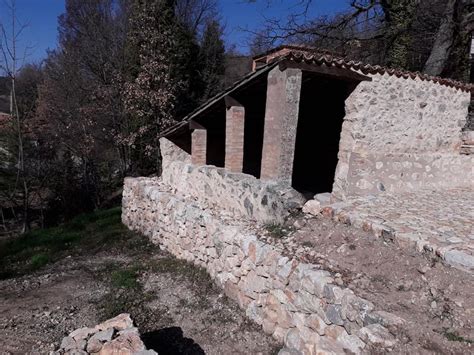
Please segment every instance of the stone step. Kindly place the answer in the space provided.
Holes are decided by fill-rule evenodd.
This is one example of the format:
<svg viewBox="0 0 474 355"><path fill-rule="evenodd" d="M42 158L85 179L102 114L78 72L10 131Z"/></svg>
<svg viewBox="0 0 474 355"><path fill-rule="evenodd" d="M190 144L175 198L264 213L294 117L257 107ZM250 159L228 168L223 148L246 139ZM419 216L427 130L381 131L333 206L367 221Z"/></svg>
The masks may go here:
<svg viewBox="0 0 474 355"><path fill-rule="evenodd" d="M474 154L474 130L465 130L464 132L463 130L461 137L463 144L461 145L460 152L461 154L468 155ZM473 123L474 125L474 121L470 121Z"/></svg>
<svg viewBox="0 0 474 355"><path fill-rule="evenodd" d="M474 155L474 145L461 145L460 152L460 154L465 155Z"/></svg>

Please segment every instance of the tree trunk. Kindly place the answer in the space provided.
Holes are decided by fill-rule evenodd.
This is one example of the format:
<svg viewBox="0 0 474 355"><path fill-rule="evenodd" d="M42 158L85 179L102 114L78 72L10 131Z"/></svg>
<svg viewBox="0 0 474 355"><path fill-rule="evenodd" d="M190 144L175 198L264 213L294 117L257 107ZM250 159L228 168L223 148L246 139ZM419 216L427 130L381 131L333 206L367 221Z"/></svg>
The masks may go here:
<svg viewBox="0 0 474 355"><path fill-rule="evenodd" d="M455 38L455 32L456 22L455 20L456 6L459 0L447 0L444 18L443 18L437 33L434 44L429 57L425 64L423 72L430 75L437 76L441 74L446 66Z"/></svg>

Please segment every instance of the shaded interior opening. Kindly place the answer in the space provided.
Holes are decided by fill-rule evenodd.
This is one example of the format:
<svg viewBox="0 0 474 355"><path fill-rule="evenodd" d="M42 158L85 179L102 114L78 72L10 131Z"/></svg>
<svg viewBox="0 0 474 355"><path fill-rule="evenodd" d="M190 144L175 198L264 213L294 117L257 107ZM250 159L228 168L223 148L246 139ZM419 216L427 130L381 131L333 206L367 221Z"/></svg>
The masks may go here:
<svg viewBox="0 0 474 355"><path fill-rule="evenodd" d="M236 94L235 97L245 108L244 142L243 163L243 173L249 174L258 178L260 177L263 143L264 124L266 101L266 97L267 81L265 76L252 85L247 87L241 92Z"/></svg>
<svg viewBox="0 0 474 355"><path fill-rule="evenodd" d="M213 130L208 130L207 133L206 163L208 165L213 165L217 167L224 167L225 163L225 127L221 131Z"/></svg>
<svg viewBox="0 0 474 355"><path fill-rule="evenodd" d="M205 121L203 124L207 131L206 154L206 165L213 165L217 167L224 167L225 163L225 103L222 101L206 114Z"/></svg>
<svg viewBox="0 0 474 355"><path fill-rule="evenodd" d="M168 135L166 138L178 147L185 151L186 153L191 154L191 146L192 142L191 135L191 129L190 131L186 125L185 129L179 131L174 134Z"/></svg>
<svg viewBox="0 0 474 355"><path fill-rule="evenodd" d="M292 180L292 186L310 199L317 193L332 192L332 188L337 164L340 135L345 114L345 101L350 94L354 90L358 83L350 82L336 78L322 76L309 72L303 72L303 80L299 111Z"/></svg>

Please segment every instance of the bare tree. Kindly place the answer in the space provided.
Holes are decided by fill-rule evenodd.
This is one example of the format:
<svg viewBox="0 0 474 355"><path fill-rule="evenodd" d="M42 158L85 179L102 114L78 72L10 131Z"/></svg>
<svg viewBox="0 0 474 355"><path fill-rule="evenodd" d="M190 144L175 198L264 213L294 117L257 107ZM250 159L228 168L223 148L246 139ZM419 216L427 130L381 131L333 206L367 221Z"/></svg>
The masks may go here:
<svg viewBox="0 0 474 355"><path fill-rule="evenodd" d="M456 36L464 37L466 41L465 45L469 45L469 41L474 27L474 1L470 0L447 0L443 17L435 38L434 44L429 57L424 67L424 72L431 75L441 75L446 67L451 53L456 43Z"/></svg>
<svg viewBox="0 0 474 355"><path fill-rule="evenodd" d="M474 0L350 0L346 11L338 13L333 16L322 16L311 19L308 15L308 9L315 2L311 0L302 0L295 3L301 6L285 19L277 18L266 18L263 30L256 31L254 35L259 47L284 42L294 42L327 48L373 64L387 65L391 67L424 72L428 74L447 76L460 80L467 80L468 48L471 34L474 28Z"/></svg>
<svg viewBox="0 0 474 355"><path fill-rule="evenodd" d="M15 197L19 185L21 185L23 206L22 223L22 233L29 229L29 218L28 214L29 206L29 192L25 168L24 143L22 124L22 118L18 106L16 83L17 75L21 70L27 56L29 48L27 47L20 52L19 41L23 33L28 26L20 21L17 16L16 0L5 0L4 5L7 9L10 23L8 25L4 23L0 23L1 40L0 41L0 50L2 58L0 65L0 70L6 74L11 83L11 116L14 120L17 140L17 159L16 170L17 168L16 180L10 195Z"/></svg>
<svg viewBox="0 0 474 355"><path fill-rule="evenodd" d="M217 13L217 0L176 0L176 15L192 34L202 34L206 23L215 18Z"/></svg>

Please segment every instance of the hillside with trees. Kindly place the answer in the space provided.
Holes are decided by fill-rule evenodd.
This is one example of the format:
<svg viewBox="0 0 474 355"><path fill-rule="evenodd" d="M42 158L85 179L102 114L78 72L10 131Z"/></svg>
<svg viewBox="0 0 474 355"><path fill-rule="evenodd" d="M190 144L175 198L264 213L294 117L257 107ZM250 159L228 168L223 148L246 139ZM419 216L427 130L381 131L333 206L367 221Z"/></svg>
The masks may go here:
<svg viewBox="0 0 474 355"><path fill-rule="evenodd" d="M3 17L0 68L4 77L1 82L2 109L10 110L4 91L13 93L10 119L2 121L1 131L2 153L0 192L3 233L24 232L34 227L53 225L83 212L91 211L118 201L124 176L160 174L158 134L250 70L249 54L243 54L224 41L225 25L220 17L218 0L66 0L65 12L58 19L58 46L39 64L24 64L23 53L14 50L22 32L29 29L20 22L10 21L22 17L13 0L9 0L9 13ZM473 3L466 0L350 0L345 11L330 16L312 18L306 11L316 1L304 0L284 19L267 18L258 31L249 34L252 54L282 43L301 44L325 48L355 60L462 80L469 81L470 60L469 52L473 23Z"/></svg>

